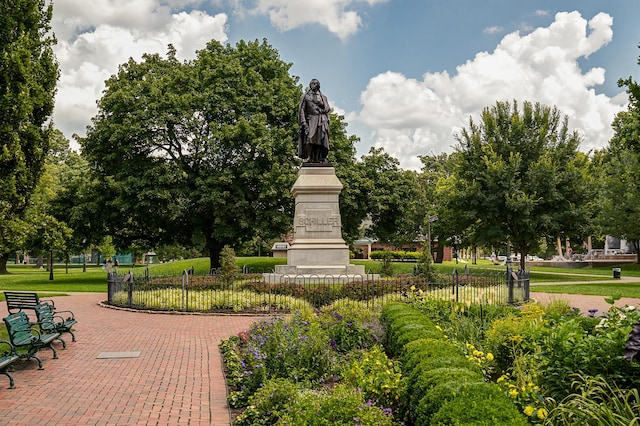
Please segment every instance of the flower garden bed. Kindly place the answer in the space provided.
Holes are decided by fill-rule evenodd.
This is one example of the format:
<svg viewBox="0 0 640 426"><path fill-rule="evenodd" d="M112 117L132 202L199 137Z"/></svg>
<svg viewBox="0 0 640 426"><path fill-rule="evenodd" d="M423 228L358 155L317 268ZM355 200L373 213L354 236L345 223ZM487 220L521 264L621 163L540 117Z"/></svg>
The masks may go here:
<svg viewBox="0 0 640 426"><path fill-rule="evenodd" d="M308 309L289 316L262 321L221 344L229 392L228 401L237 416L233 422L238 425L439 425L614 424L627 425L639 419L640 364L623 360L624 346L632 326L640 317L634 307L614 308L601 318L583 316L559 302L546 306L528 304L520 308L445 301L426 297L416 289L404 303L388 302L383 308L367 306L364 302L342 299L315 311Z"/></svg>

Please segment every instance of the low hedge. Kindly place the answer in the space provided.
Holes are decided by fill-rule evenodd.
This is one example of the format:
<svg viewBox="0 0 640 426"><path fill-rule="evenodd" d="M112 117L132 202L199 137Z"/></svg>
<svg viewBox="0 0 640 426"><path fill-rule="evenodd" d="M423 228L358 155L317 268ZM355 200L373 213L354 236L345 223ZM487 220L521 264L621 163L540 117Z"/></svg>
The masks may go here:
<svg viewBox="0 0 640 426"><path fill-rule="evenodd" d="M480 383L463 383L457 388L452 396L443 403L435 414L429 419L419 416L416 425L445 426L443 425L476 426L524 426L529 424L528 420L520 413L510 399L506 397L496 384L484 382Z"/></svg>
<svg viewBox="0 0 640 426"><path fill-rule="evenodd" d="M410 425L524 425L528 423L509 398L494 383L486 383L480 367L467 359L462 348L446 340L445 336L426 314L406 304L398 303L389 303L382 309L381 322L387 334L387 350L400 358L409 397L405 408L404 416Z"/></svg>
<svg viewBox="0 0 640 426"><path fill-rule="evenodd" d="M372 251L369 255L370 259L378 260L383 259L386 255L390 255L391 259L396 260L412 260L412 261L420 259L422 252L393 251L381 250Z"/></svg>

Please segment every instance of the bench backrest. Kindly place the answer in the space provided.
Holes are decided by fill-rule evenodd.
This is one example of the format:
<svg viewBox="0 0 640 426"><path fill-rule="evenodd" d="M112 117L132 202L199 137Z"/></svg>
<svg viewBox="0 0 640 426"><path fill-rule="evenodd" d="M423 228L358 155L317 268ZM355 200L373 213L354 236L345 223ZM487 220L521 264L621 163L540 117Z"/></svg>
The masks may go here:
<svg viewBox="0 0 640 426"><path fill-rule="evenodd" d="M42 330L46 330L55 329L54 319L53 312L50 305L42 303L35 307L36 314L39 325Z"/></svg>
<svg viewBox="0 0 640 426"><path fill-rule="evenodd" d="M44 302L40 300L40 299L37 293L27 292L17 292L5 291L4 293L9 313L15 313L12 311L19 311L25 309L30 309L35 310L37 306ZM52 301L46 301L52 304Z"/></svg>
<svg viewBox="0 0 640 426"><path fill-rule="evenodd" d="M23 311L11 314L3 319L5 323L8 334L11 341L14 345L19 346L32 342L38 341L38 336L33 335L28 316Z"/></svg>

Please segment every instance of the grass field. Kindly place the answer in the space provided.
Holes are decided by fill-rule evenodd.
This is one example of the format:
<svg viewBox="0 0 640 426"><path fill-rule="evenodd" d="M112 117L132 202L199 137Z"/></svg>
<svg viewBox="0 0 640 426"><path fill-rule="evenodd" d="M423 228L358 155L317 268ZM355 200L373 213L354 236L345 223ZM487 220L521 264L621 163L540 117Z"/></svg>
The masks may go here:
<svg viewBox="0 0 640 426"><path fill-rule="evenodd" d="M624 297L640 297L640 266L635 264L620 265L623 277L633 277L638 279L638 283L628 283L613 279L611 267L574 269L564 268L550 268L536 267L531 270L532 291L539 291L559 293L574 293L600 295L607 295L613 292ZM27 265L8 265L9 274L0 275L0 300L4 300L1 290L18 290L62 294L72 292L97 292L106 293L107 289L106 271L102 267L93 265L87 267L87 272L82 272L82 265L73 265L66 269L64 265L54 265L54 280L50 281L48 271ZM205 274L209 272L209 258L197 258L148 266L152 275L178 275L189 269L193 268L196 274ZM489 261L479 260L478 264L447 262L435 265L437 272L450 275L455 270L462 275L466 267L471 273L494 272L504 272L506 267L499 265L492 265ZM237 257L237 263L240 268L244 267L252 272L266 272L271 270L278 264L286 264L286 258L253 258ZM380 261L370 261L354 260L353 263L364 265L367 272L379 273L381 265ZM395 274L411 273L416 264L409 262L393 263ZM143 273L145 266L135 266L133 273ZM121 271L132 270L131 265L120 266ZM591 283L594 281L608 281L605 283Z"/></svg>

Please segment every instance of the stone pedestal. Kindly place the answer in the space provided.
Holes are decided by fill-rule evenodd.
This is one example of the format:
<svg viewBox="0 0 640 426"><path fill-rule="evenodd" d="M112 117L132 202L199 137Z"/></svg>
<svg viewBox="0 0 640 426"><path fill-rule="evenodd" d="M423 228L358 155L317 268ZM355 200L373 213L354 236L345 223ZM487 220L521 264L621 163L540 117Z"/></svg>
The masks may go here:
<svg viewBox="0 0 640 426"><path fill-rule="evenodd" d="M315 276L321 278L330 275L335 277L360 275L359 279L364 279L364 265L350 265L349 249L342 237L341 226L341 217L339 207L339 195L343 186L335 174L335 170L332 166L323 164L306 164L300 169L298 177L292 189L292 193L295 198L294 237L287 252L287 265L277 265L275 275L280 277L286 275L292 278L296 276Z"/></svg>

